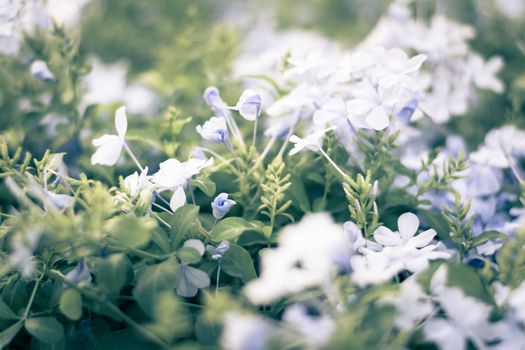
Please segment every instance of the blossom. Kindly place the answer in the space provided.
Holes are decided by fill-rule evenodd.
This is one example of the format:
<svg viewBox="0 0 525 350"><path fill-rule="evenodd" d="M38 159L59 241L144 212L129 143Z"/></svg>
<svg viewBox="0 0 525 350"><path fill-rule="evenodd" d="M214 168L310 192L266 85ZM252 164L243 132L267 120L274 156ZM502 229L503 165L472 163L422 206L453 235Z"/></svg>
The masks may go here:
<svg viewBox="0 0 525 350"><path fill-rule="evenodd" d="M398 48L392 48L387 50L377 49L376 50L380 57L378 64L371 70L370 74L378 79L378 85L386 88L390 88L394 86L399 85L413 90L417 88L417 83L408 75L418 70L427 58L427 56L423 54L419 54L411 58L409 58L405 52Z"/></svg>
<svg viewBox="0 0 525 350"><path fill-rule="evenodd" d="M302 139L295 135L292 135L289 140L294 143L294 147L290 150L289 155L294 155L306 148L307 149L315 151L321 149L321 142L324 135L329 131L335 129L335 127L325 129L319 129L313 132L313 133Z"/></svg>
<svg viewBox="0 0 525 350"><path fill-rule="evenodd" d="M349 265L349 242L340 225L333 222L332 218L327 213L307 214L298 224L288 225L279 234L279 246L274 249L268 249L261 251L261 273L259 279L250 281L244 288L244 293L253 303L260 304L266 303L291 294L299 292L310 287L329 283L331 272L339 268L347 271Z"/></svg>
<svg viewBox="0 0 525 350"><path fill-rule="evenodd" d="M490 307L478 300L467 296L458 288L445 288L438 298L441 307L447 315L447 318L434 318L427 320L424 326L424 334L427 339L434 342L439 348L444 350L453 349L467 349L466 343L469 339L478 348L483 349L486 341L494 340L496 338L493 326L489 324L488 319L490 312Z"/></svg>
<svg viewBox="0 0 525 350"><path fill-rule="evenodd" d="M213 216L217 219L222 219L230 210L232 206L236 204L236 202L230 199L228 199L228 194L226 193L219 193L214 200L211 205L212 207L213 212Z"/></svg>
<svg viewBox="0 0 525 350"><path fill-rule="evenodd" d="M212 247L214 246L208 245L206 246L206 250L212 257L212 259L217 260L221 260L224 254L229 250L230 246L230 245L229 241L225 240L221 241L217 247Z"/></svg>
<svg viewBox="0 0 525 350"><path fill-rule="evenodd" d="M76 284L82 281L91 281L92 278L85 258L82 258L78 263L75 268L68 272L65 277L69 282Z"/></svg>
<svg viewBox="0 0 525 350"><path fill-rule="evenodd" d="M442 251L438 251L439 244L430 244L436 234L436 230L430 229L416 235L419 225L419 220L415 214L411 213L404 213L398 219L398 232L393 232L385 226L380 226L373 234L375 241L384 247L381 253L393 261L401 262L405 268L412 272L420 271L426 268L429 264L429 260L441 259L450 257L449 253Z"/></svg>
<svg viewBox="0 0 525 350"><path fill-rule="evenodd" d="M269 339L278 329L276 326L266 319L257 316L243 315L237 313L229 312L224 318L224 326L221 339L222 348L230 350L264 350L268 348L268 343Z"/></svg>
<svg viewBox="0 0 525 350"><path fill-rule="evenodd" d="M198 125L195 130L201 135L204 140L220 143L226 142L228 138L228 131L226 121L223 117L212 117L202 125Z"/></svg>
<svg viewBox="0 0 525 350"><path fill-rule="evenodd" d="M98 164L110 166L115 165L125 144L125 137L127 130L127 118L125 106L118 108L115 114L115 127L117 131L117 135L105 134L98 138L93 140L93 145L97 147L97 149L91 158L91 163L94 165Z"/></svg>
<svg viewBox="0 0 525 350"><path fill-rule="evenodd" d="M352 269L351 280L361 287L372 284L379 284L390 280L400 272L402 271L403 267L402 263L396 261L392 262L388 257L377 252L369 251L364 255L353 255L350 259L350 264Z"/></svg>
<svg viewBox="0 0 525 350"><path fill-rule="evenodd" d="M171 158L159 164L160 170L154 174L151 181L162 190L172 190L173 194L170 201L170 207L172 211L176 211L180 207L185 204L186 200L184 189L191 177L199 173L204 168L212 164L213 164L213 158L207 159L198 159L192 158L185 162L181 162L174 158Z"/></svg>
<svg viewBox="0 0 525 350"><path fill-rule="evenodd" d="M304 340L314 347L319 348L327 342L335 329L335 322L329 317L325 315L310 315L306 306L301 304L294 304L286 308L282 317L285 322L290 325L298 331Z"/></svg>
<svg viewBox="0 0 525 350"><path fill-rule="evenodd" d="M182 263L177 270L176 287L177 294L184 297L191 297L195 296L200 288L206 288L210 283L210 278L206 273L185 263ZM201 257L204 254L205 250L204 244L200 240L194 239L188 239L183 245L183 247L194 249Z"/></svg>
<svg viewBox="0 0 525 350"><path fill-rule="evenodd" d="M49 69L46 62L41 60L37 60L32 63L30 68L31 74L34 78L45 81L51 81L55 79L54 75Z"/></svg>
<svg viewBox="0 0 525 350"><path fill-rule="evenodd" d="M227 106L221 98L219 91L216 87L209 87L204 91L203 97L206 103L213 111L216 116L221 116L227 118L229 112Z"/></svg>
<svg viewBox="0 0 525 350"><path fill-rule="evenodd" d="M367 126L376 130L384 130L390 123L389 115L396 101L395 87L389 87L387 88L381 85L376 88L370 82L364 81L355 86L352 92L354 98L347 102L347 108L352 116L363 120Z"/></svg>
<svg viewBox="0 0 525 350"><path fill-rule="evenodd" d="M149 180L152 178L148 174L149 168L145 167L139 175L137 171L130 175L124 178L124 188L131 198L135 198L133 197L140 196L142 200L151 195L154 187L153 183Z"/></svg>
<svg viewBox="0 0 525 350"><path fill-rule="evenodd" d="M260 95L255 91L251 89L246 89L243 93L239 99L235 107L244 118L250 121L253 121L258 118L261 112L261 108L262 100Z"/></svg>
<svg viewBox="0 0 525 350"><path fill-rule="evenodd" d="M478 88L485 89L489 89L497 93L502 93L504 90L504 85L495 75L503 66L503 61L501 57L494 57L485 62L483 57L478 54L473 53L469 55L467 63L469 71L471 72L473 82Z"/></svg>
<svg viewBox="0 0 525 350"><path fill-rule="evenodd" d="M46 194L47 199L44 203L47 209L49 204L53 205L52 206L60 211L64 211L64 210L73 206L75 202L75 198L73 196L62 194L58 194L50 191L44 190L45 196Z"/></svg>
<svg viewBox="0 0 525 350"><path fill-rule="evenodd" d="M9 261L12 265L16 267L21 271L22 275L27 277L31 275L34 270L33 253L32 249L24 244L18 240L13 242L13 250L9 257Z"/></svg>

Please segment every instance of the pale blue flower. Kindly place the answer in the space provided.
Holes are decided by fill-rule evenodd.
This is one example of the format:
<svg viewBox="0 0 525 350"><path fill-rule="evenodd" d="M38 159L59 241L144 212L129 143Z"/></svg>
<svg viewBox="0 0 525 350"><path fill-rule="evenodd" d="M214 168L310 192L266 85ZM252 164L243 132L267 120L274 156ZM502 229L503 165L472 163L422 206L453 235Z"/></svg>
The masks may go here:
<svg viewBox="0 0 525 350"><path fill-rule="evenodd" d="M396 113L397 117L404 123L409 123L418 105L418 100L416 99L411 99Z"/></svg>
<svg viewBox="0 0 525 350"><path fill-rule="evenodd" d="M203 97L206 103L213 111L216 116L220 116L227 117L229 113L227 106L221 98L219 91L216 87L209 87L204 91Z"/></svg>
<svg viewBox="0 0 525 350"><path fill-rule="evenodd" d="M41 60L37 60L32 63L30 68L31 74L34 78L44 81L50 81L55 80L55 76L49 69L46 62L45 62Z"/></svg>
<svg viewBox="0 0 525 350"><path fill-rule="evenodd" d="M262 100L260 95L255 91L251 89L248 89L244 91L236 105L235 109L237 109L241 115L241 116L250 121L256 120L259 116L261 112L261 108Z"/></svg>
<svg viewBox="0 0 525 350"><path fill-rule="evenodd" d="M87 264L86 259L82 258L79 262L75 268L66 274L66 278L69 282L74 283L78 283L82 281L91 281L91 275Z"/></svg>
<svg viewBox="0 0 525 350"><path fill-rule="evenodd" d="M212 207L213 212L213 216L217 219L222 219L230 210L232 206L236 204L236 202L230 199L228 199L228 194L226 193L220 193L214 200L211 205Z"/></svg>
<svg viewBox="0 0 525 350"><path fill-rule="evenodd" d="M197 125L196 130L202 137L205 140L217 143L223 143L227 141L229 136L226 121L223 117L212 117L202 125Z"/></svg>
<svg viewBox="0 0 525 350"><path fill-rule="evenodd" d="M217 260L221 260L224 254L229 250L230 246L229 241L225 240L224 240L216 247L212 246L213 245L208 245L206 246L206 250L212 257L212 259Z"/></svg>

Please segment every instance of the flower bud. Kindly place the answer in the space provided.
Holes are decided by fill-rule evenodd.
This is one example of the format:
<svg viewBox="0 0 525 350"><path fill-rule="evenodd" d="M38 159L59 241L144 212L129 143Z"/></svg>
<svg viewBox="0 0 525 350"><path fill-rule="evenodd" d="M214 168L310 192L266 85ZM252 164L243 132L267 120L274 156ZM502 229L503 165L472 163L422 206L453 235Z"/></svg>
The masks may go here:
<svg viewBox="0 0 525 350"><path fill-rule="evenodd" d="M236 108L243 117L248 120L253 121L258 118L261 112L261 108L262 100L260 95L254 90L249 89L244 91L236 105Z"/></svg>
<svg viewBox="0 0 525 350"><path fill-rule="evenodd" d="M228 138L228 132L227 128L226 121L223 117L212 117L202 125L197 125L196 130L202 137L205 140L217 143L221 143L225 142Z"/></svg>
<svg viewBox="0 0 525 350"><path fill-rule="evenodd" d="M30 68L31 74L34 78L44 81L51 81L55 80L55 76L54 75L49 69L46 62L45 62L41 60L37 60L32 63Z"/></svg>
<svg viewBox="0 0 525 350"><path fill-rule="evenodd" d="M226 193L220 193L214 200L211 205L212 207L213 212L213 216L217 219L222 219L230 210L232 206L236 204L236 202L230 199L228 199L228 194Z"/></svg>

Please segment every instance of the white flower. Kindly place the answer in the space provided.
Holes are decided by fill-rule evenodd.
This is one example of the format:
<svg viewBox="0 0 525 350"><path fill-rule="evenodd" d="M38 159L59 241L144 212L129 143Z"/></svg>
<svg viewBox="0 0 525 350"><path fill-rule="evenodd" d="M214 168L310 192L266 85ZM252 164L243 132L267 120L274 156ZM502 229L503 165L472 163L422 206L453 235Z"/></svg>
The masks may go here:
<svg viewBox="0 0 525 350"><path fill-rule="evenodd" d="M378 78L378 85L386 88L390 88L397 85L414 90L417 88L417 83L408 75L419 69L428 56L421 54L417 55L409 59L407 55L403 50L396 48L386 50L376 50L380 57L378 64L370 71L370 75Z"/></svg>
<svg viewBox="0 0 525 350"><path fill-rule="evenodd" d="M508 168L515 159L515 158L525 156L525 131L517 128L511 125L507 125L497 129L493 129L485 135L484 143L477 151L470 154L470 159L476 162L485 164L499 168Z"/></svg>
<svg viewBox="0 0 525 350"><path fill-rule="evenodd" d="M32 63L30 68L31 74L34 78L45 81L51 81L55 79L54 75L49 69L46 62L41 60L37 60Z"/></svg>
<svg viewBox="0 0 525 350"><path fill-rule="evenodd" d="M246 120L253 121L258 118L261 112L261 108L262 100L260 95L255 91L251 89L248 89L244 91L236 105L235 110L236 108L239 112Z"/></svg>
<svg viewBox="0 0 525 350"><path fill-rule="evenodd" d="M213 158L207 159L198 159L192 158L183 163L173 158L171 158L159 164L160 170L153 175L152 182L162 190L170 190L174 191L170 201L170 207L172 211L176 211L180 207L186 203L186 197L184 189L191 177L199 173L201 169L210 165L213 164Z"/></svg>
<svg viewBox="0 0 525 350"><path fill-rule="evenodd" d="M401 283L400 288L400 293L396 296L389 296L381 299L381 301L394 305L398 312L394 321L397 327L402 330L409 331L432 312L433 308L431 301L428 295L425 294L416 279L412 276Z"/></svg>
<svg viewBox="0 0 525 350"><path fill-rule="evenodd" d="M380 253L393 261L401 262L406 270L413 272L421 271L429 265L430 260L450 258L450 254L443 251L436 251L439 246L430 244L437 232L432 229L427 230L417 235L416 234L419 227L419 220L415 214L411 213L405 213L400 216L398 220L398 228L399 232L393 232L385 226L379 227L373 234L375 241L385 247Z"/></svg>
<svg viewBox="0 0 525 350"><path fill-rule="evenodd" d="M13 244L13 250L10 255L9 258L11 265L17 268L21 271L22 275L28 277L33 273L34 269L34 262L32 261L33 255L33 250L23 244L19 240L15 240Z"/></svg>
<svg viewBox="0 0 525 350"><path fill-rule="evenodd" d="M394 106L397 101L397 97L395 91L395 87L386 88L382 86L375 88L370 82L364 81L355 86L355 87L352 91L354 98L347 102L347 108L349 112L356 119L361 119L360 126L365 122L368 127L378 130L382 130L389 126L390 122L389 114L391 113Z"/></svg>
<svg viewBox="0 0 525 350"><path fill-rule="evenodd" d="M145 204L149 202L155 186L150 180L152 176L148 176L148 167L146 167L141 171L140 175L136 171L132 174L124 178L124 188L132 200L137 197L140 199L140 204Z"/></svg>
<svg viewBox="0 0 525 350"><path fill-rule="evenodd" d="M314 124L320 126L332 125L341 119L345 120L350 115L347 111L346 103L344 101L341 97L335 97L327 100L321 107L321 108L314 112L313 119Z"/></svg>
<svg viewBox="0 0 525 350"><path fill-rule="evenodd" d="M441 293L439 297L440 306L446 314L448 318L434 318L429 320L425 323L424 330L425 337L429 340L434 342L440 349L447 350L462 350L467 349L466 343L469 339L479 349L485 349L485 341L495 340L495 334L493 326L487 321L490 314L490 307L478 300L467 296L458 288L445 288Z"/></svg>
<svg viewBox="0 0 525 350"><path fill-rule="evenodd" d="M178 268L177 273L177 277L176 290L177 294L183 297L194 297L197 293L199 289L208 287L210 283L210 279L208 275L204 272L196 268L189 266L185 264L181 264Z"/></svg>
<svg viewBox="0 0 525 350"><path fill-rule="evenodd" d="M218 143L222 143L228 141L228 131L226 121L223 117L212 117L202 125L197 125L196 130L201 136L205 140Z"/></svg>
<svg viewBox="0 0 525 350"><path fill-rule="evenodd" d="M62 194L57 194L50 191L48 191L44 190L47 199L48 200L43 203L45 204L47 210L49 204L53 205L52 206L60 211L64 211L64 210L73 206L75 202L75 198L73 196Z"/></svg>
<svg viewBox="0 0 525 350"><path fill-rule="evenodd" d="M242 315L230 312L224 317L224 325L221 338L222 347L227 350L264 350L269 348L267 343L272 334L279 329L269 321L257 316Z"/></svg>
<svg viewBox="0 0 525 350"><path fill-rule="evenodd" d="M122 149L125 143L125 137L127 130L127 118L125 106L121 106L115 113L115 127L117 131L117 135L105 134L98 138L93 140L93 145L97 147L97 149L91 158L91 163L94 165L98 164L110 166L115 165L119 158Z"/></svg>
<svg viewBox="0 0 525 350"><path fill-rule="evenodd" d="M353 255L350 260L352 271L351 278L355 283L361 287L372 284L373 285L382 283L390 280L404 269L402 263L396 261L392 262L388 257L377 252L369 251L364 255Z"/></svg>
<svg viewBox="0 0 525 350"><path fill-rule="evenodd" d="M325 315L310 315L308 312L307 307L301 304L293 304L285 309L282 319L297 330L305 341L315 348L320 348L327 342L335 329L335 323L331 318Z"/></svg>
<svg viewBox="0 0 525 350"><path fill-rule="evenodd" d="M245 286L244 292L250 301L257 304L263 304L291 294L299 292L307 288L325 284L330 282L331 272L339 267L344 270L348 269L349 257L348 241L341 226L333 222L332 218L327 213L308 214L297 224L286 226L279 235L279 246L274 249L268 249L261 251L261 271L260 278L252 281Z"/></svg>
<svg viewBox="0 0 525 350"><path fill-rule="evenodd" d="M504 90L504 85L496 76L503 66L503 61L501 57L494 57L486 61L480 55L472 53L468 58L467 65L469 70L472 75L472 80L477 87L483 89L489 89L497 93L502 93Z"/></svg>
<svg viewBox="0 0 525 350"><path fill-rule="evenodd" d="M310 150L316 151L320 149L322 145L322 138L328 131L336 129L333 127L331 128L323 129L319 129L313 132L313 133L302 139L295 135L292 135L289 140L294 143L294 147L290 150L289 155L294 155L306 148Z"/></svg>
<svg viewBox="0 0 525 350"><path fill-rule="evenodd" d="M512 291L508 299L508 304L512 309L516 318L525 325L525 282L522 282L519 287Z"/></svg>

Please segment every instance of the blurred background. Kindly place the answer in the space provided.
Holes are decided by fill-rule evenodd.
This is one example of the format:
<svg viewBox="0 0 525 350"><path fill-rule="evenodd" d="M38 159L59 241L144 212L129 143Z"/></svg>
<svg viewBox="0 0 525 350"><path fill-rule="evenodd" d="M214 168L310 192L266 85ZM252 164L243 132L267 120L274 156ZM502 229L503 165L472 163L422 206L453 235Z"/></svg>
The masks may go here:
<svg viewBox="0 0 525 350"><path fill-rule="evenodd" d="M189 131L212 115L201 96L207 86L218 86L226 102L233 103L240 94L245 75L259 70L266 64L267 52L284 57L291 46L297 49L335 45L350 48L361 41L387 11L390 0L290 0L285 1L185 0L170 1L158 0L58 0L40 1L0 0L0 133L12 150L19 146L39 157L46 149L67 152L66 161L73 170L86 171L97 178L111 178L116 170L90 166L89 161L92 151L91 138L112 130L113 111L123 103L127 106L131 125L129 139L137 142L137 153L146 152L151 161L187 153L197 140L197 134ZM472 47L485 57L501 55L506 63L499 75L505 85L505 92L500 95L488 92L480 95L475 108L462 118L453 118L445 127L460 131L472 147L481 142L487 130L511 121L525 128L525 0L421 0L409 2L417 18L423 20L438 12L475 28L477 35L471 42ZM55 79L33 79L29 66L36 60L44 60Z"/></svg>

